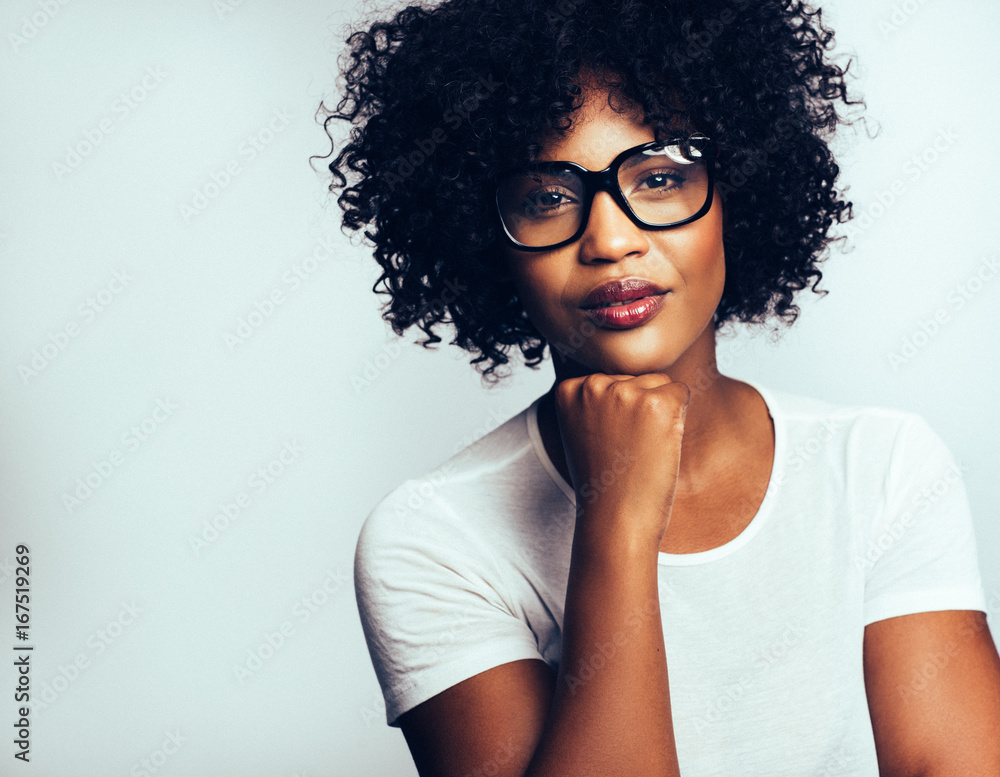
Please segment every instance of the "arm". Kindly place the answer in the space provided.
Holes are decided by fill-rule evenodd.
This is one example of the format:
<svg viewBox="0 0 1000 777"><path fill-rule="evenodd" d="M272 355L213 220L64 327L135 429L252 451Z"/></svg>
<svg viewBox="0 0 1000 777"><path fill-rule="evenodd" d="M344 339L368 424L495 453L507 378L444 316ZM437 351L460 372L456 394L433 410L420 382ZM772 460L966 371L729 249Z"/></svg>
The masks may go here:
<svg viewBox="0 0 1000 777"><path fill-rule="evenodd" d="M619 382L616 377L596 374L559 385L560 417L564 443L576 456L567 460L577 489L577 505L584 504L578 484L597 482L609 470L612 451L627 450L640 465L615 476L614 483L578 512L567 585L561 659L557 677L542 661L515 661L490 669L452 687L400 716L399 721L422 777L462 777L484 773L500 777L580 777L613 775L676 777L679 773L671 716L667 671L657 583L658 549L669 518L677 477L688 389L654 374Z"/></svg>
<svg viewBox="0 0 1000 777"><path fill-rule="evenodd" d="M671 717L666 660L657 586L657 546L615 541L605 535L599 539L579 530L575 536L567 596L563 651L552 706L543 737L525 777L554 777L558 775L604 775L617 774L666 776L679 774Z"/></svg>
<svg viewBox="0 0 1000 777"><path fill-rule="evenodd" d="M865 580L864 675L880 770L883 777L943 777L1000 774L1000 662L987 623L972 517L959 465L943 441L921 417L911 416L900 428L894 446L886 487L886 505L869 535L869 548L880 547Z"/></svg>
<svg viewBox="0 0 1000 777"><path fill-rule="evenodd" d="M679 774L671 722L667 670L657 588L657 546L603 537L599 543L585 532L576 532L568 584L562 659L557 677L545 663L535 660L515 661L487 671L458 684L400 716L400 725L422 777L462 777L479 772L503 777L543 777L623 774L668 776Z"/></svg>
<svg viewBox="0 0 1000 777"><path fill-rule="evenodd" d="M864 673L881 777L968 777L1000 774L1000 661L984 613L970 609L919 613L879 620L866 627L864 638Z"/></svg>

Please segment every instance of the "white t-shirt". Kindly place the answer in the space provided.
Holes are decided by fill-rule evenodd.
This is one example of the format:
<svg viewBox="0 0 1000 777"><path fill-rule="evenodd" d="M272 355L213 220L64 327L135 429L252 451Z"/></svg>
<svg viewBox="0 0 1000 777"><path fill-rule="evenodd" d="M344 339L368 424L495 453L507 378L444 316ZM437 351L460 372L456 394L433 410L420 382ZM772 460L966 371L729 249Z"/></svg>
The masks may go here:
<svg viewBox="0 0 1000 777"><path fill-rule="evenodd" d="M918 414L893 409L836 405L747 382L763 396L775 426L775 454L769 486L756 516L735 539L715 549L687 554L659 553L659 585L674 731L681 772L685 777L716 775L878 775L877 762L864 685L862 654L864 627L873 621L926 610L986 610L970 513L960 468L941 439ZM355 557L355 587L364 631L391 727L401 713L475 674L514 660L539 657L557 671L575 515L575 492L549 460L538 433L537 401L423 477L405 481L378 502L362 526Z"/></svg>

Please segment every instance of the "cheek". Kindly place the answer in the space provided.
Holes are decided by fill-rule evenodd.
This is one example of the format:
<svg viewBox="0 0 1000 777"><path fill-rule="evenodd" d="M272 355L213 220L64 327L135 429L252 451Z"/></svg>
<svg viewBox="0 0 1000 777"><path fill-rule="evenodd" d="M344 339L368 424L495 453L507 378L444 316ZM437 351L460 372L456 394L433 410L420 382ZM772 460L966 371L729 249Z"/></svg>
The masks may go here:
<svg viewBox="0 0 1000 777"><path fill-rule="evenodd" d="M529 276L518 280L519 296L523 307L528 317L534 325L547 339L553 335L553 331L558 325L558 311L559 301L549 293L545 291L547 287L543 278L533 278Z"/></svg>
<svg viewBox="0 0 1000 777"><path fill-rule="evenodd" d="M691 259L689 266L691 270L701 281L701 287L706 294L717 298L721 296L725 280L725 256L722 232L722 212L714 207L703 219L696 222L701 228L690 233L686 253Z"/></svg>
<svg viewBox="0 0 1000 777"><path fill-rule="evenodd" d="M537 290L545 287L541 285L542 281L531 273L526 271L524 267L518 267L515 261L508 264L511 275L521 306L532 323L539 332L545 334L547 327L546 303Z"/></svg>
<svg viewBox="0 0 1000 777"><path fill-rule="evenodd" d="M549 337L560 323L562 300L560 295L565 286L567 279L553 269L556 262L542 263L538 257L521 258L516 256L508 259L507 264L521 304L525 312L534 325L544 336Z"/></svg>

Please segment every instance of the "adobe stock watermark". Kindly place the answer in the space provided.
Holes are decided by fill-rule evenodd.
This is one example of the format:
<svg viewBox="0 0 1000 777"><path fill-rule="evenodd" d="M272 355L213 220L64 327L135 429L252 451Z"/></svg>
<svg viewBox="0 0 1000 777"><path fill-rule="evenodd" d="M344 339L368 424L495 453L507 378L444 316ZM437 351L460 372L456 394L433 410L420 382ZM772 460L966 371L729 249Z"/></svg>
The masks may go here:
<svg viewBox="0 0 1000 777"><path fill-rule="evenodd" d="M381 723L382 719L387 713L384 697L380 690L372 695L372 702L365 706L359 707L359 716L367 728L371 728L371 725L375 722Z"/></svg>
<svg viewBox="0 0 1000 777"><path fill-rule="evenodd" d="M74 339L104 311L110 306L117 296L123 292L134 279L127 271L116 270L106 284L79 304L75 317L66 322L54 332L47 332L47 341L34 349L27 361L18 365L18 373L24 385L28 384L32 378L36 378L57 358L66 350Z"/></svg>
<svg viewBox="0 0 1000 777"><path fill-rule="evenodd" d="M423 165L448 138L449 133L439 124L425 137L414 141L414 148L405 155L399 155L395 161L396 172L386 172L385 179L391 192ZM450 106L442 115L442 122L452 130L458 129L480 106L481 102L502 84L487 76L481 76L475 86L473 95Z"/></svg>
<svg viewBox="0 0 1000 777"><path fill-rule="evenodd" d="M560 354L563 359L569 360L586 345L588 341L598 333L599 327L588 319L584 319L579 326L574 328L566 342L561 340L556 342L548 341L549 348Z"/></svg>
<svg viewBox="0 0 1000 777"><path fill-rule="evenodd" d="M922 316L918 324L906 335L902 337L898 346L886 354L890 366L896 374L934 340L952 320L952 314L961 310L991 282L1000 272L1000 254L983 260L974 272L950 289L944 300L944 304L935 308L933 312Z"/></svg>
<svg viewBox="0 0 1000 777"><path fill-rule="evenodd" d="M790 138L794 135L796 128L793 122L783 117L776 120L771 126L774 136L766 138L759 148L749 152L739 164L733 162L720 171L715 184L720 196L724 197L747 186L753 177L770 168L776 168L787 163L782 151L782 141Z"/></svg>
<svg viewBox="0 0 1000 777"><path fill-rule="evenodd" d="M953 461L948 466L935 480L921 489L918 493L914 494L906 510L891 523L867 548L861 555L855 557L855 565L861 572L868 572L885 553L892 548L913 524L918 516L925 514L957 485L961 483L964 475L963 469L958 463Z"/></svg>
<svg viewBox="0 0 1000 777"><path fill-rule="evenodd" d="M582 0L559 0L550 4L546 9L546 19L551 23L556 24L566 20L572 15L580 4Z"/></svg>
<svg viewBox="0 0 1000 777"><path fill-rule="evenodd" d="M351 382L355 395L360 395L362 391L370 387L383 375L387 372L402 353L402 345L398 338L384 344L378 353L364 361L360 369L351 376Z"/></svg>
<svg viewBox="0 0 1000 777"><path fill-rule="evenodd" d="M842 777L845 775L853 775L859 773L859 767L856 756L851 754L841 745L834 752L815 775L815 777Z"/></svg>
<svg viewBox="0 0 1000 777"><path fill-rule="evenodd" d="M806 441L794 447L791 451L792 455L787 460L788 467L793 471L797 471L801 469L822 450L825 444L833 438L843 423L835 417L829 416L823 418L820 424L820 428L815 434L810 436Z"/></svg>
<svg viewBox="0 0 1000 777"><path fill-rule="evenodd" d="M888 186L877 193L874 200L860 210L860 215L845 223L845 233L850 238L855 238L868 230L905 196L911 186L923 177L959 139L957 131L952 127L939 129L933 140L921 151L911 156L902 167L902 175L895 178Z"/></svg>
<svg viewBox="0 0 1000 777"><path fill-rule="evenodd" d="M969 611L963 615L957 632L960 639L950 639L946 641L941 650L924 652L921 665L913 669L906 684L897 684L896 692L898 699L906 699L920 693L928 688L961 650L963 645L969 642L989 626L985 617L980 620L978 611Z"/></svg>
<svg viewBox="0 0 1000 777"><path fill-rule="evenodd" d="M398 339L382 346L379 353L367 359L350 378L352 387L356 395L369 388L389 369L403 351ZM443 316L447 310L446 305L453 303L468 289L457 276L451 279L444 279L444 290L432 300L425 301L415 315L414 320L418 320L429 313L435 312Z"/></svg>
<svg viewBox="0 0 1000 777"><path fill-rule="evenodd" d="M605 491L611 487L628 468L639 460L637 456L619 449L615 453L612 464L598 475L588 478L577 489L578 497L582 498L582 503L578 502L577 507L578 512L595 503Z"/></svg>
<svg viewBox="0 0 1000 777"><path fill-rule="evenodd" d="M414 480L406 489L406 498L404 503L396 502L395 513L400 516L407 516L422 509L434 496L438 490L458 474L461 463L471 456L470 446L496 429L506 420L504 412L491 408L485 422L456 442L453 447L452 456L433 470Z"/></svg>
<svg viewBox="0 0 1000 777"><path fill-rule="evenodd" d="M987 611L987 615L991 618L1000 614L1000 588L994 588L988 592Z"/></svg>
<svg viewBox="0 0 1000 777"><path fill-rule="evenodd" d="M380 722L384 721L387 714L387 709L384 696L380 688L372 696L372 702L368 705L359 707L358 712L360 718L365 724L366 728L370 728L373 722ZM400 693L413 688L415 684L408 676L402 680L403 685L399 690Z"/></svg>
<svg viewBox="0 0 1000 777"><path fill-rule="evenodd" d="M644 604L632 608L626 618L626 627L616 630L609 641L597 644L597 649L589 658L581 659L576 670L575 674L567 673L566 680L568 689L574 697L579 688L588 683L627 642L631 634L636 631L647 621L656 616L659 611L659 601L652 599L647 599Z"/></svg>
<svg viewBox="0 0 1000 777"><path fill-rule="evenodd" d="M245 658L240 662L232 666L233 672L240 685L263 670L268 662L287 644L289 639L297 633L295 624L304 625L351 580L351 576L344 572L338 566L336 570L326 569L327 575L323 582L297 600L292 610L292 619L283 620L274 630L265 633L262 640L254 647L247 649Z"/></svg>
<svg viewBox="0 0 1000 777"><path fill-rule="evenodd" d="M422 509L434 496L437 490L457 474L458 470L455 462L450 460L443 463L408 486L405 503L396 502L395 513L400 516L407 516Z"/></svg>
<svg viewBox="0 0 1000 777"><path fill-rule="evenodd" d="M6 557L0 564L0 585L1 585L14 575L15 568L10 558Z"/></svg>
<svg viewBox="0 0 1000 777"><path fill-rule="evenodd" d="M454 443L452 450L453 456L466 450L472 445L487 435L501 426L509 417L508 412L502 408L491 408L488 413L485 421L471 431L464 435Z"/></svg>
<svg viewBox="0 0 1000 777"><path fill-rule="evenodd" d="M728 347L724 348L721 341L717 355L717 364L707 368L699 368L696 378L689 386L692 397L705 392L722 376L719 372L719 368L727 368L735 363L736 357L747 350L741 341L735 340L728 342ZM575 327L565 341L548 342L550 350L559 354L565 359L571 359L586 345L588 341L600 332L609 332L593 323L588 317L581 321L579 326Z"/></svg>
<svg viewBox="0 0 1000 777"><path fill-rule="evenodd" d="M699 30L687 30L685 36L689 42L685 49L675 49L671 54L675 65L685 65L704 60L712 55L710 47L726 28L735 21L736 15L731 8L726 8L718 16L704 20ZM741 9L751 0L735 0L733 5Z"/></svg>
<svg viewBox="0 0 1000 777"><path fill-rule="evenodd" d="M91 460L90 471L75 479L75 488L62 494L62 501L68 514L72 514L94 495L124 465L127 453L133 453L156 434L177 410L178 406L168 399L156 399L154 408L151 413L132 425L121 435L120 444L124 451L119 448L114 448L98 461Z"/></svg>
<svg viewBox="0 0 1000 777"><path fill-rule="evenodd" d="M160 65L148 67L144 76L131 87L120 94L112 103L107 113L94 125L83 132L77 140L67 145L63 157L53 162L53 171L57 180L61 182L69 175L80 167L85 159L91 156L114 130L117 124L125 120L157 89L167 76Z"/></svg>
<svg viewBox="0 0 1000 777"><path fill-rule="evenodd" d="M161 743L151 752L131 765L129 773L131 777L151 777L161 771L171 757L179 751L182 744L186 742L187 738L182 736L179 729L173 729L164 732L164 737Z"/></svg>
<svg viewBox="0 0 1000 777"><path fill-rule="evenodd" d="M785 628L766 648L762 649L753 662L754 674L745 671L737 682L726 687L707 705L703 714L694 716L695 731L704 738L706 731L739 705L745 697L748 690L765 670L786 657L793 647L797 645L806 632L800 622L786 624Z"/></svg>
<svg viewBox="0 0 1000 777"><path fill-rule="evenodd" d="M248 476L245 482L245 488L236 493L230 500L220 504L218 509L210 518L203 520L200 531L189 536L188 543L196 557L216 542L229 528L242 518L253 503L254 496L259 496L278 480L306 449L301 444L293 440L286 443L278 453Z"/></svg>
<svg viewBox="0 0 1000 777"><path fill-rule="evenodd" d="M15 54L37 36L42 29L46 28L59 12L61 8L69 4L70 0L40 0L37 4L38 10L33 12L29 15L22 16L21 25L16 32L8 33L8 39Z"/></svg>
<svg viewBox="0 0 1000 777"><path fill-rule="evenodd" d="M91 666L94 660L105 653L136 621L144 609L133 600L129 602L121 602L118 612L87 637L84 643L86 650L79 651L66 664L58 663L56 675L41 683L31 703L32 713L46 710Z"/></svg>
<svg viewBox="0 0 1000 777"><path fill-rule="evenodd" d="M245 0L214 0L213 7L220 22L223 21L227 16L232 14L238 8L243 6Z"/></svg>
<svg viewBox="0 0 1000 777"><path fill-rule="evenodd" d="M443 658L455 653L454 649L463 634L469 635L465 641L470 642L479 641L474 627L482 625L482 621L467 609L458 612L451 620L448 627L440 630L435 635L428 635L428 640L421 645L418 653L420 662L426 664L436 664Z"/></svg>
<svg viewBox="0 0 1000 777"><path fill-rule="evenodd" d="M261 298L251 303L246 313L240 317L232 330L223 333L223 339L231 353L244 344L289 300L291 295L298 291L308 281L315 277L318 272L336 253L336 245L328 238L318 238L312 252L303 259L292 261L281 274L279 284L273 287Z"/></svg>
<svg viewBox="0 0 1000 777"><path fill-rule="evenodd" d="M501 767L509 761L519 752L515 745L515 739L512 737L506 740L493 750L489 757L464 775L462 777L494 777L500 773Z"/></svg>
<svg viewBox="0 0 1000 777"><path fill-rule="evenodd" d="M263 126L246 137L237 150L236 157L227 162L222 168L209 173L208 180L193 189L189 200L182 203L180 207L180 213L185 223L189 223L203 213L232 183L266 148L272 144L283 130L288 127L293 117L285 107L275 112Z"/></svg>
<svg viewBox="0 0 1000 777"><path fill-rule="evenodd" d="M752 518L756 515L759 510L761 502L755 499L742 497L737 505L727 507L726 511L719 516L720 524L724 524L728 530L738 530L741 532L746 528L748 515Z"/></svg>
<svg viewBox="0 0 1000 777"><path fill-rule="evenodd" d="M883 38L888 39L900 31L905 24L926 4L928 0L903 0L903 3L894 3L890 14L887 19L880 20L878 26Z"/></svg>

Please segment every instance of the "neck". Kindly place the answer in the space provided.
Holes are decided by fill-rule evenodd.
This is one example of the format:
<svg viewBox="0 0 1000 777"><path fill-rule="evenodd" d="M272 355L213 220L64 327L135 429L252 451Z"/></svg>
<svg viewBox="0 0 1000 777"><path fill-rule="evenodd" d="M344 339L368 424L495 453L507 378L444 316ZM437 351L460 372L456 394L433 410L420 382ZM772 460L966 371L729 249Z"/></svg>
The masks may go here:
<svg viewBox="0 0 1000 777"><path fill-rule="evenodd" d="M719 373L716 362L715 328L709 326L689 348L675 361L654 371L666 374L673 381L686 384L691 392L685 424L677 489L681 492L698 490L700 484L705 482L720 449L732 440L746 410L747 397L740 382ZM556 379L549 391L542 397L539 409L540 417L544 417L550 436L555 436L547 450L560 472L566 476L565 454L558 431L555 407L555 387L564 380L602 371L562 357L557 351L552 350Z"/></svg>

